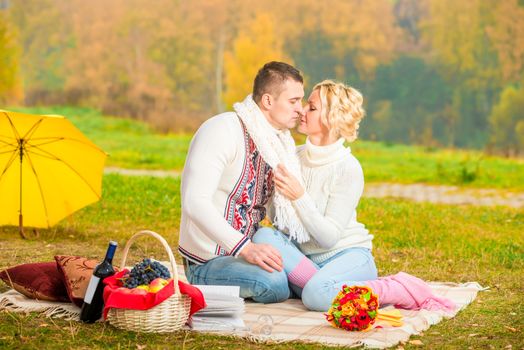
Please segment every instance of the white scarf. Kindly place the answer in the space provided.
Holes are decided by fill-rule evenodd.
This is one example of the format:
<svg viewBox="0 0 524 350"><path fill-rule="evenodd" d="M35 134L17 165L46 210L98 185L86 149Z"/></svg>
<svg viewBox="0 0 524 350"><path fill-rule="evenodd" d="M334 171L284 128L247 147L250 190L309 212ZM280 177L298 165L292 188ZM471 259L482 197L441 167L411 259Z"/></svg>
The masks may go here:
<svg viewBox="0 0 524 350"><path fill-rule="evenodd" d="M258 106L253 99L252 95L248 95L243 102L235 103L233 108L244 124L250 136L256 145L263 159L274 169L281 163L285 165L289 172L301 182L301 177L300 164L296 152L295 144L293 139L289 130L276 130L268 121ZM283 231L298 242L303 243L309 241L309 235L299 219L297 214L290 201L276 190L273 197L273 204L275 208L275 218L273 218L273 223L279 230Z"/></svg>

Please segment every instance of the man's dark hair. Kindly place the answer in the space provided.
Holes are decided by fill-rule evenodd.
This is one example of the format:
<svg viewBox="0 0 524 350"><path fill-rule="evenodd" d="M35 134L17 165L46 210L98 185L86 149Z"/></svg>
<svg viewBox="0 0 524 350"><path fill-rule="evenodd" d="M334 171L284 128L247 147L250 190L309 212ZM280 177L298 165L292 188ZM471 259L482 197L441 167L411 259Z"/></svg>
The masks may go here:
<svg viewBox="0 0 524 350"><path fill-rule="evenodd" d="M273 62L266 63L258 72L254 80L253 93L253 98L256 103L259 103L264 93L268 93L275 97L281 94L283 86L286 80L290 79L303 84L303 78L300 72L295 67L283 62L271 61Z"/></svg>

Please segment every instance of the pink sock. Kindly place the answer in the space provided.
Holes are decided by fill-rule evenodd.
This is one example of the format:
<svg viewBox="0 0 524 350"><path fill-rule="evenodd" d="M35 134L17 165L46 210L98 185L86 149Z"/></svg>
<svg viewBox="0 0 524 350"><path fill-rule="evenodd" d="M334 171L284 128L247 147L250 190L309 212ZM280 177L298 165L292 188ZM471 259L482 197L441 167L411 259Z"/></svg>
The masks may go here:
<svg viewBox="0 0 524 350"><path fill-rule="evenodd" d="M306 257L303 257L296 267L289 273L288 278L289 282L301 288L303 288L305 285L317 271L317 269L313 263Z"/></svg>

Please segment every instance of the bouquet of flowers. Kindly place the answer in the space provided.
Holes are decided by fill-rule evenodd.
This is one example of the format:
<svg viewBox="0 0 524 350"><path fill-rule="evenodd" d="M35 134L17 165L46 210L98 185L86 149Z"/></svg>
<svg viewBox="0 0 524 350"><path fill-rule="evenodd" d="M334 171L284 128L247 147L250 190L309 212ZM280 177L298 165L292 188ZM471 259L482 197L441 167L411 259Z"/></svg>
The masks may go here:
<svg viewBox="0 0 524 350"><path fill-rule="evenodd" d="M360 331L369 329L374 323L377 317L379 305L377 295L372 292L371 288L364 286L350 286L344 285L342 289L334 299L330 308L325 316L327 320L335 327L341 328L350 331Z"/></svg>

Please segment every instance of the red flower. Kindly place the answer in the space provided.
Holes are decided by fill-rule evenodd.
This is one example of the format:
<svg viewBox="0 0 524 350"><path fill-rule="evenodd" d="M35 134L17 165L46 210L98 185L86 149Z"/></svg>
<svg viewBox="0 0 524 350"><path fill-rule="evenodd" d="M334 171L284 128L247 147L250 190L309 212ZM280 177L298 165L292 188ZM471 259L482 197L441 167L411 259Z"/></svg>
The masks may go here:
<svg viewBox="0 0 524 350"><path fill-rule="evenodd" d="M341 327L345 329L349 329L351 325L351 324L346 321L346 319L342 318L341 317L340 323L340 327Z"/></svg>
<svg viewBox="0 0 524 350"><path fill-rule="evenodd" d="M361 328L367 328L371 321L371 319L366 311L362 310L359 310L358 316L356 318L357 323Z"/></svg>
<svg viewBox="0 0 524 350"><path fill-rule="evenodd" d="M357 299L361 298L360 297L359 295L355 293L349 292L349 293L345 295L341 300L340 298L340 304L344 305L345 304L349 301Z"/></svg>

